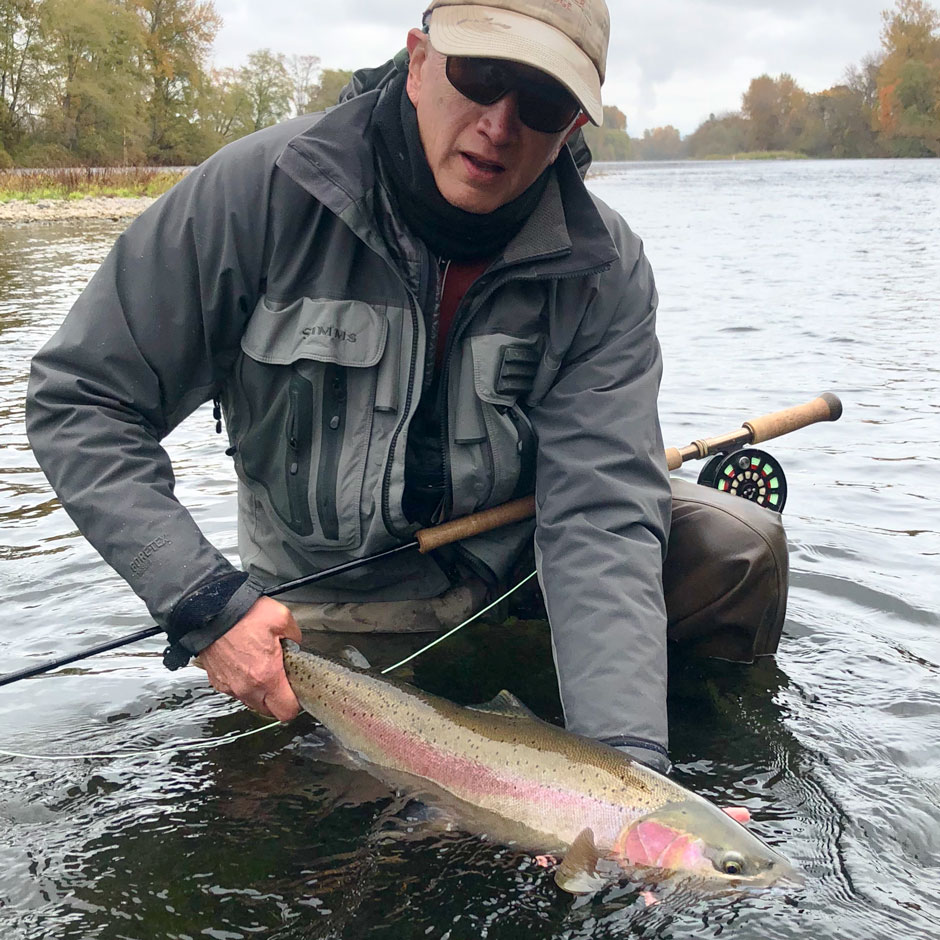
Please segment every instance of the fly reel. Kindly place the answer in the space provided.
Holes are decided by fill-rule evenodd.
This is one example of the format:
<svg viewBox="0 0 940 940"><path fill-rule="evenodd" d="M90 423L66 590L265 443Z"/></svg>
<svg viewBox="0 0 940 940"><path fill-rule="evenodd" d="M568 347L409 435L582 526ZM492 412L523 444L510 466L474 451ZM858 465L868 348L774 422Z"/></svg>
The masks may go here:
<svg viewBox="0 0 940 940"><path fill-rule="evenodd" d="M698 483L749 500L778 513L783 511L787 496L786 478L781 466L770 454L756 448L745 448L728 453L720 453L711 458L699 474Z"/></svg>

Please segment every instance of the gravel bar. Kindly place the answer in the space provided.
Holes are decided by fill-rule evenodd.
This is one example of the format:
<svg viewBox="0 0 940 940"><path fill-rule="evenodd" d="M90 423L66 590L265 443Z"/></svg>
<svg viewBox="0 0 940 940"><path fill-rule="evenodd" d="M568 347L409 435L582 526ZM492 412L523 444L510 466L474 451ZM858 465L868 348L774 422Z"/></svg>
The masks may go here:
<svg viewBox="0 0 940 940"><path fill-rule="evenodd" d="M21 200L0 203L0 223L20 223L53 222L88 219L104 219L117 220L136 217L156 200L151 197L86 197L79 199L48 199L32 202Z"/></svg>

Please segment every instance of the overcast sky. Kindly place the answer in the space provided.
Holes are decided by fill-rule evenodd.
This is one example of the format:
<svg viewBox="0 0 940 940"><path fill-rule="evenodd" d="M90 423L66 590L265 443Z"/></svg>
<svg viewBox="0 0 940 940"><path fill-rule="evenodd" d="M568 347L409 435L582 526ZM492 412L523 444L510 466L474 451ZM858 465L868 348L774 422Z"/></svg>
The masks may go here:
<svg viewBox="0 0 940 940"><path fill-rule="evenodd" d="M773 0L752 3L745 0L608 0L612 23L604 103L616 105L628 115L629 133L638 137L644 129L673 123L683 134L691 132L711 113L740 109L741 95L752 78L766 72L774 76L788 71L806 91L816 92L841 82L846 68L879 48L880 10L893 5L892 0ZM382 62L403 46L408 27L419 24L424 2L416 0L214 0L224 22L215 45L215 63L220 66L238 66L253 49L266 48L289 54L318 55L324 67L353 69Z"/></svg>

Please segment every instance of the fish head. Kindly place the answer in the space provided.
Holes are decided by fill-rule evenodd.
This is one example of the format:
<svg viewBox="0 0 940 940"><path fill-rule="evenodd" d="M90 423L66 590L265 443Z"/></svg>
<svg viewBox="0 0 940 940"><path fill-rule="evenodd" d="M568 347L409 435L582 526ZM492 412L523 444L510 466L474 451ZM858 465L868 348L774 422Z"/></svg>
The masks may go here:
<svg viewBox="0 0 940 940"><path fill-rule="evenodd" d="M648 867L693 876L717 886L738 887L764 887L779 883L802 884L802 875L784 856L766 844L721 810L704 800L691 798L666 804L625 826L614 843L611 857L623 867Z"/></svg>

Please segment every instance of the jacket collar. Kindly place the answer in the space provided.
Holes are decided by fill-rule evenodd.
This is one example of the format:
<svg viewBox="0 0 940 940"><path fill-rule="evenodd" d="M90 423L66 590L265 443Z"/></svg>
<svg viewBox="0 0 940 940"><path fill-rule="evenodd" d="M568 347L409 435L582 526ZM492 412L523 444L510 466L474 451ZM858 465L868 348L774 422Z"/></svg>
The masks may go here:
<svg viewBox="0 0 940 940"><path fill-rule="evenodd" d="M277 167L348 225L369 247L388 258L388 253L375 220L376 204L374 197L376 178L373 144L372 111L382 91L369 91L325 112L303 132L290 140L277 161ZM540 264L552 260L547 276L563 276L610 265L619 255L608 230L582 180L568 147L564 147L555 165L555 171L534 213L504 251L502 266Z"/></svg>

